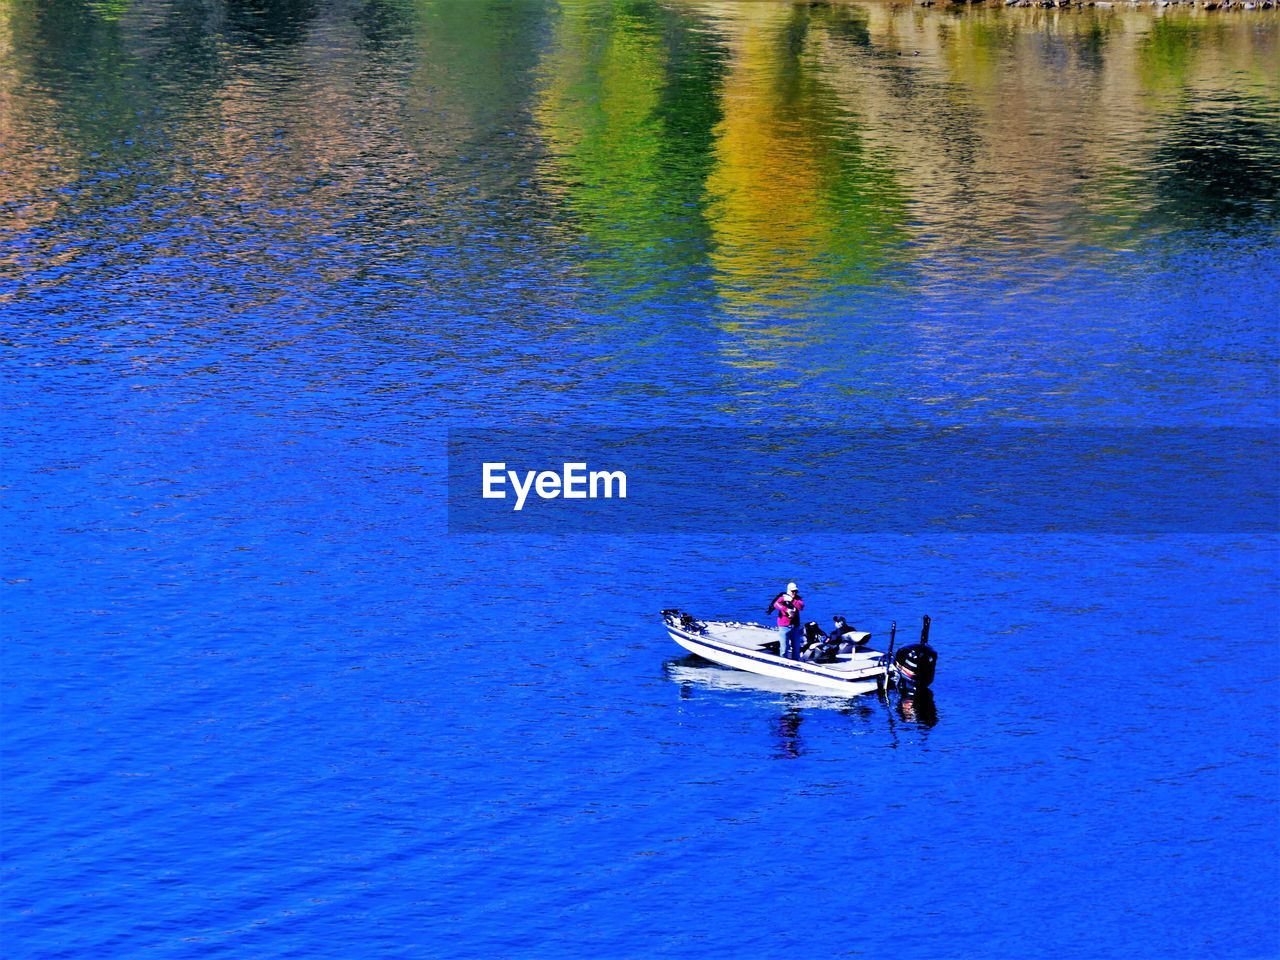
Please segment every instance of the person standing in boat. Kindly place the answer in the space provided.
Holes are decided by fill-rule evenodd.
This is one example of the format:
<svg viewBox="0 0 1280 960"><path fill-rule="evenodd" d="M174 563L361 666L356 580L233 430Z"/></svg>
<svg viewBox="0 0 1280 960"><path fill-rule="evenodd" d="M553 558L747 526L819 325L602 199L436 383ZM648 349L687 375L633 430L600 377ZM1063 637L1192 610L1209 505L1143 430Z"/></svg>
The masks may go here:
<svg viewBox="0 0 1280 960"><path fill-rule="evenodd" d="M801 643L801 612L804 607L804 602L798 592L797 584L793 582L788 584L786 590L774 601L773 608L777 611L778 617L777 623L779 636L779 656L789 659L797 659Z"/></svg>

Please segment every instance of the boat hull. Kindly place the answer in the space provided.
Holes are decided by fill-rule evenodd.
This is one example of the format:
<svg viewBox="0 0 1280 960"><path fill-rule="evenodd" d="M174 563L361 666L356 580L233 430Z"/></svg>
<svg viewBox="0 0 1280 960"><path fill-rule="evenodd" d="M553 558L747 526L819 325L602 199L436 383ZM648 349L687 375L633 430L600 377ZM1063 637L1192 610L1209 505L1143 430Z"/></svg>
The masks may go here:
<svg viewBox="0 0 1280 960"><path fill-rule="evenodd" d="M836 670L808 662L787 660L768 653L751 651L720 642L704 634L695 634L668 624L667 628L672 639L684 649L711 662L765 676L782 679L852 696L873 692L882 684L887 671L881 664L855 669Z"/></svg>

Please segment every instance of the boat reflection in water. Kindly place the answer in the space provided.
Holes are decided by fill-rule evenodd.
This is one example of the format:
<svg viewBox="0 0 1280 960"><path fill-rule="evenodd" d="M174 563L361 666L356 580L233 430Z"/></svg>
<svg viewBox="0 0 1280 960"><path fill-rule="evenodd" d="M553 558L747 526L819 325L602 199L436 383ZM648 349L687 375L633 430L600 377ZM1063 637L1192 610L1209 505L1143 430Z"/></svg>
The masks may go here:
<svg viewBox="0 0 1280 960"><path fill-rule="evenodd" d="M669 659L664 665L665 675L679 685L681 699L692 699L698 690L713 691L739 691L774 694L785 709L776 719L775 730L779 743L779 756L796 758L803 752L800 731L804 710L820 709L834 710L866 721L878 713L873 704L880 703L891 709L891 719L931 729L939 720L933 690L918 690L913 693L888 691L851 697L825 693L821 690L788 680L759 675L721 666L691 654L684 657Z"/></svg>
<svg viewBox="0 0 1280 960"><path fill-rule="evenodd" d="M815 707L848 711L854 699L784 678L777 678L718 665L691 653L683 657L670 659L664 665L667 676L681 685L681 698L690 698L695 688L711 690L737 690L775 694L791 708Z"/></svg>

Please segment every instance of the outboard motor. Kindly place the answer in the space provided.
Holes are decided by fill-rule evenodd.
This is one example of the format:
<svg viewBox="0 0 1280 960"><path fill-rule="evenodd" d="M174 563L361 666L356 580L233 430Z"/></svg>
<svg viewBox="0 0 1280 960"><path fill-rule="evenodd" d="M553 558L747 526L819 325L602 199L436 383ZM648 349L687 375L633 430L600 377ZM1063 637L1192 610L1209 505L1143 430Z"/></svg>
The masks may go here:
<svg viewBox="0 0 1280 960"><path fill-rule="evenodd" d="M936 669L937 653L928 643L928 638L931 619L927 614L923 620L921 638L919 642L899 649L893 657L893 662L899 684L904 691L927 690L933 681Z"/></svg>

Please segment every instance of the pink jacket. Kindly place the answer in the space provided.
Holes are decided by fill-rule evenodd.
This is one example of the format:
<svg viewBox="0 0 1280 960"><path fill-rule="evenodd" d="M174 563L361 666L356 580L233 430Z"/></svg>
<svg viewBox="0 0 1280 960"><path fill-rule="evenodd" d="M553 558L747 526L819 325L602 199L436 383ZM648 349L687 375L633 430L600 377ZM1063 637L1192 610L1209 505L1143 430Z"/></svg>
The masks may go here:
<svg viewBox="0 0 1280 960"><path fill-rule="evenodd" d="M798 594L789 602L795 607L793 616L784 605L789 599L787 595L780 597L774 602L774 607L778 612L777 626L793 626L799 623L799 615L805 605L803 600Z"/></svg>

